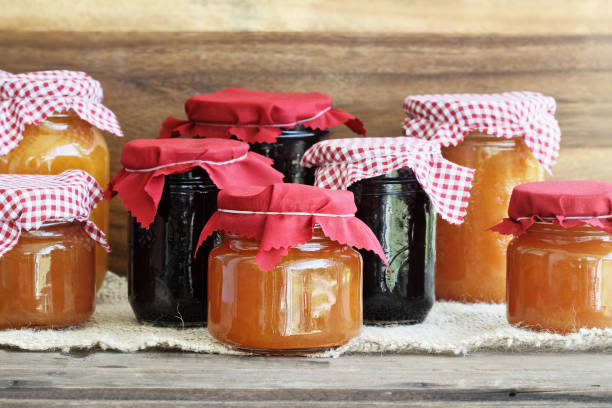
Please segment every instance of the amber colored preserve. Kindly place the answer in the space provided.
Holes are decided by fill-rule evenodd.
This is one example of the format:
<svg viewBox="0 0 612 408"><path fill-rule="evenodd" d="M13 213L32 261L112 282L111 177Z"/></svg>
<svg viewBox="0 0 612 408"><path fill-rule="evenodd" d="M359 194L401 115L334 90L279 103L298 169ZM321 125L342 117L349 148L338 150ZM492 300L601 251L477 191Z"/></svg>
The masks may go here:
<svg viewBox="0 0 612 408"><path fill-rule="evenodd" d="M567 229L551 224L534 224L526 233L513 239L508 248L507 291L507 318L511 324L536 330L557 332L563 334L576 331L581 328L601 328L612 327L612 235L602 231L586 226Z"/></svg>
<svg viewBox="0 0 612 408"><path fill-rule="evenodd" d="M226 234L221 245L212 250L209 259L208 286L209 301L208 318L208 328L211 334L219 340L239 348L263 352L282 352L318 350L342 345L359 334L362 324L362 262L360 254L349 246L342 245L325 237L317 227L311 241L290 249L289 254L271 271L261 271L254 260L259 246L257 241Z"/></svg>
<svg viewBox="0 0 612 408"><path fill-rule="evenodd" d="M27 126L24 132L23 139L15 149L6 156L0 156L0 173L23 174L58 174L66 170L75 169L82 169L92 175L100 185L102 189L106 188L109 180L109 154L107 145L103 135L99 130L70 111L64 114L55 114L42 121L36 126ZM108 201L102 200L92 211L91 218L103 232L108 233L109 227L109 212ZM96 285L100 286L106 273L108 256L106 250L100 246L96 246Z"/></svg>
<svg viewBox="0 0 612 408"><path fill-rule="evenodd" d="M38 230L27 231L23 230L17 245L0 258L0 329L19 328L61 328L75 325L86 321L94 311L95 291L95 275L94 242L83 230L80 223L55 223L45 225Z"/></svg>
<svg viewBox="0 0 612 408"><path fill-rule="evenodd" d="M463 142L456 146L442 148L443 157L453 162L476 170L466 218L462 225L452 225L441 219L437 221L436 297L439 299L472 302L504 302L506 293L506 248L512 238L487 230L507 215L507 210L512 190L516 185L527 182L543 180L544 175L543 170L521 138L506 139L475 133L467 136Z"/></svg>

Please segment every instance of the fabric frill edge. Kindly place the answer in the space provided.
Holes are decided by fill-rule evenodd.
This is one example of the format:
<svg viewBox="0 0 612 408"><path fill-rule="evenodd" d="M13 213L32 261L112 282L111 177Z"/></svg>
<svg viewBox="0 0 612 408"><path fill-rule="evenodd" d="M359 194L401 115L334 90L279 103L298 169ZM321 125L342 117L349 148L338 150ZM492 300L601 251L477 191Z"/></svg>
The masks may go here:
<svg viewBox="0 0 612 408"><path fill-rule="evenodd" d="M208 125L199 123L195 121L177 119L173 117L167 117L160 127L158 138L167 138L180 136L187 137L235 138L248 143L275 143L278 137L283 131L283 129L290 129L294 127L273 127L264 125L261 127L252 126L246 127L234 126L230 125L226 126ZM344 124L355 133L362 136L366 136L366 130L362 121L356 117L336 108L332 108L320 116L312 120L300 123L300 125L313 130L324 130Z"/></svg>
<svg viewBox="0 0 612 408"><path fill-rule="evenodd" d="M489 230L506 235L510 235L519 236L523 234L532 226L537 222L551 223L566 228L572 228L582 226L589 226L602 231L612 234L612 218L595 218L573 219L568 219L562 216L557 216L553 219L544 219L539 216L533 216L527 219L516 220L509 218L504 218L502 222L490 228Z"/></svg>
<svg viewBox="0 0 612 408"><path fill-rule="evenodd" d="M389 269L388 261L378 241L367 225L355 217L345 224L351 232L355 232L358 234L351 234L352 237L367 235L366 242L375 242L379 245L369 245L364 242L351 242L334 233L334 229L326 226L328 220L327 217L321 217L313 216L310 237L303 240L297 239L285 242L280 245L270 245L266 247L260 247L256 257L256 262L262 271L268 271L273 269L288 253L291 247L304 244L311 239L314 231L314 226L317 224L321 226L324 235L330 239L341 244L360 249L368 250L373 252L380 257ZM203 242L215 232L222 231L226 233L237 235L249 239L253 239L261 241L261 235L246 232L240 228L229 226L219 227L220 222L223 218L222 214L216 211L204 227L200 235L196 249L196 254ZM272 256L262 265L260 254L270 254ZM253 217L253 215L245 215L249 217Z"/></svg>

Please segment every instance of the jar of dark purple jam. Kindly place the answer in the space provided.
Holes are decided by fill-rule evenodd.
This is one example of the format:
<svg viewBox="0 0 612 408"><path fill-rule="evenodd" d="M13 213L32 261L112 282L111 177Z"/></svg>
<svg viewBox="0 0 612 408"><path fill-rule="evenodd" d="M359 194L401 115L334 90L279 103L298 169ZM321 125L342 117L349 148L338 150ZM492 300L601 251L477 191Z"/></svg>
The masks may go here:
<svg viewBox="0 0 612 408"><path fill-rule="evenodd" d="M385 253L390 266L390 272L377 255L369 251L360 251L363 258L363 313L364 323L374 325L401 324L414 324L423 322L434 302L435 232L435 214L429 198L410 169L404 168L385 175L359 181L348 188L354 193L357 206L356 216L365 222L377 236Z"/></svg>
<svg viewBox="0 0 612 408"><path fill-rule="evenodd" d="M314 181L315 168L305 168L300 165L301 160L306 150L316 143L325 139L330 131L313 130L300 126L298 126L290 130L283 130L282 134L278 136L276 143L257 143L251 144L251 151L261 154L274 160L273 167L284 174L284 182L313 185Z"/></svg>
<svg viewBox="0 0 612 408"><path fill-rule="evenodd" d="M194 259L194 252L203 226L216 210L218 189L202 168L185 173L166 176L164 188L155 218L148 230L143 228L132 218L130 227L130 264L128 280L129 301L138 320L142 323L171 327L189 327L205 325L207 316L207 276L208 254L215 245L215 237L210 237L200 248Z"/></svg>

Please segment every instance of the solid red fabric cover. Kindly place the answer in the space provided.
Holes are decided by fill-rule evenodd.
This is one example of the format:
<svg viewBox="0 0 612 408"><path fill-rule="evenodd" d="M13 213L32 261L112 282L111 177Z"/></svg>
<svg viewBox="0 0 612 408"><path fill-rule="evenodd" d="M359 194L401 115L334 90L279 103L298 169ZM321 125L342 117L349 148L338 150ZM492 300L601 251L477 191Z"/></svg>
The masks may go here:
<svg viewBox="0 0 612 408"><path fill-rule="evenodd" d="M367 134L363 124L358 118L343 111L332 107L332 98L319 92L304 93L266 92L237 88L228 88L214 93L196 95L186 100L185 109L188 120L180 120L169 116L163 123L159 133L160 139L175 136L229 138L233 136L248 143L275 143L283 129L291 129L298 125L321 130L344 124L356 133L362 135Z"/></svg>
<svg viewBox="0 0 612 408"><path fill-rule="evenodd" d="M166 175L184 173L198 167L204 169L215 185L221 189L235 184L258 185L268 185L282 181L284 175L271 167L272 160L258 154L248 151L248 144L234 140L212 139L136 139L127 143L122 150L121 161L123 167L112 179L105 193L107 200L117 193L131 214L146 229L153 220L163 191Z"/></svg>
<svg viewBox="0 0 612 408"><path fill-rule="evenodd" d="M267 187L245 186L234 186L221 191L218 196L218 211L209 219L200 236L199 245L216 230L258 240L260 244L255 260L262 270L271 270L288 253L290 248L312 240L314 224L319 224L325 236L339 243L374 252L387 264L384 253L376 237L366 224L354 216L356 209L353 193L349 191L326 189L298 184L288 184L278 183Z"/></svg>
<svg viewBox="0 0 612 408"><path fill-rule="evenodd" d="M550 181L526 183L515 187L512 193L508 212L509 218L504 219L501 223L490 229L505 234L521 235L537 221L551 222L566 228L587 225L612 234L612 183L608 182L573 180Z"/></svg>

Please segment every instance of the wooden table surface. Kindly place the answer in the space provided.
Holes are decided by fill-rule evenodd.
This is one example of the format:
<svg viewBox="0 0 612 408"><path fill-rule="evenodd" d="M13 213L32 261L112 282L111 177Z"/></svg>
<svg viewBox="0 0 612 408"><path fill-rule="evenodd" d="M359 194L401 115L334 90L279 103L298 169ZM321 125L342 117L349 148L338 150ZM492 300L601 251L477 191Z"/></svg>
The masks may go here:
<svg viewBox="0 0 612 408"><path fill-rule="evenodd" d="M0 351L0 407L40 406L59 407L154 407L229 406L252 407L349 407L378 405L386 407L422 407L547 406L555 407L612 406L612 354L478 354L466 356L372 355L355 355L332 359L288 357L236 357L185 353L145 352L128 354L104 352L88 353L43 353Z"/></svg>

